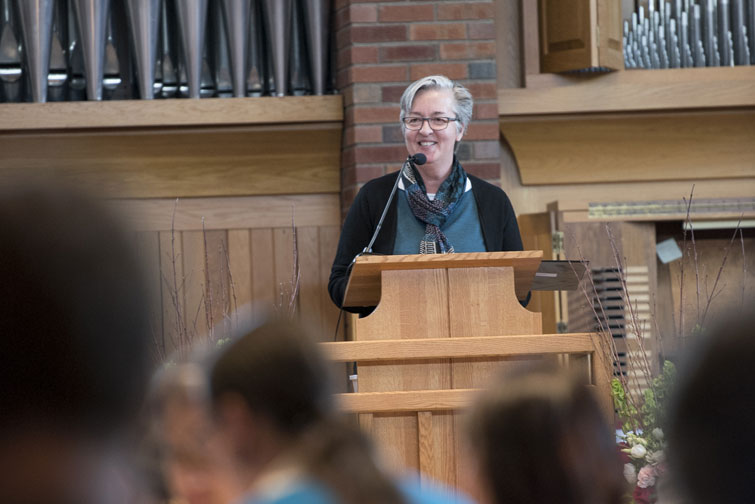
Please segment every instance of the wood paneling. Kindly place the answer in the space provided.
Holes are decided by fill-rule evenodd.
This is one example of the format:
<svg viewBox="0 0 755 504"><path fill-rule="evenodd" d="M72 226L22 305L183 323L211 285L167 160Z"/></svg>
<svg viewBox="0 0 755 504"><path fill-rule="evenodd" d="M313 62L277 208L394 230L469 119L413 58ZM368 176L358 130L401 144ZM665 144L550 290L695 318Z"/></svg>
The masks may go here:
<svg viewBox="0 0 755 504"><path fill-rule="evenodd" d="M512 266L515 262L516 294L521 300L525 298L543 255L538 251L522 251L520 252L458 253L452 254L408 255L393 255L389 256L373 255L366 255L358 258L352 270L346 292L344 306L375 306L381 299L381 272L415 270L421 265L426 269L452 269L484 266L493 267Z"/></svg>
<svg viewBox="0 0 755 504"><path fill-rule="evenodd" d="M358 341L325 343L321 346L330 360L347 362L351 361L372 362L401 359L406 360L427 360L445 357L455 358L464 357L486 357L502 355L517 356L531 356L551 353L557 348L559 353L587 353L593 350L593 335L589 333L572 333L570 334L529 334L498 336L492 335L457 338L436 338L401 340L395 339L389 340Z"/></svg>
<svg viewBox="0 0 755 504"><path fill-rule="evenodd" d="M543 72L563 72L597 67L615 69L624 69L621 45L622 30L621 8L620 3L615 0L539 0L540 26L540 42L541 68Z"/></svg>
<svg viewBox="0 0 755 504"><path fill-rule="evenodd" d="M361 393L355 394L342 394L338 396L338 404L344 411L360 413L416 412L416 411L425 412L460 409L469 405L479 390L473 389L445 389L443 390L433 390ZM414 440L420 450L422 450L422 439ZM432 429L431 425L426 427L428 430Z"/></svg>
<svg viewBox="0 0 755 504"><path fill-rule="evenodd" d="M300 293L295 305L296 313L325 340L332 340L338 311L328 298L326 285L338 237L338 227L327 217L321 225L314 225L311 217L301 216L309 225L299 227L296 216L297 242L293 240L291 205L286 204L257 216L250 209L260 208L269 200L265 197L246 197L224 202L220 198L180 200L175 207L176 224L171 230L171 217L175 203L134 200L114 202L133 224L141 224L148 230L136 233L140 256L147 267L150 283L155 299L152 306L155 347L158 357L166 357L177 352L185 356L195 344L212 344L231 335L234 329L250 322L260 314L250 310L250 302L259 308L287 305L291 289L294 249L296 242L301 273ZM311 195L305 205L317 215L338 215L339 199ZM232 209L239 209L241 216L235 214Z"/></svg>
<svg viewBox="0 0 755 504"><path fill-rule="evenodd" d="M251 259L252 263L253 293L253 299L270 306L278 300L277 294L279 290L275 282L274 271L275 258L273 236L273 229L254 229L251 231L252 251Z"/></svg>
<svg viewBox="0 0 755 504"><path fill-rule="evenodd" d="M470 488L469 471L465 471L462 454L469 449L463 429L463 409L470 405L479 392L479 383L474 387L449 388L443 381L431 380L430 375L440 370L438 362L447 362L447 358L490 356L499 361L521 356L538 357L568 352L575 357L573 363L591 364L591 368L583 375L595 392L611 422L613 418L607 362L602 358L602 342L596 334L525 335L449 338L429 338L381 339L386 334L406 332L410 316L419 315L419 321L424 322L424 315L408 308L400 314L400 320L390 328L376 322L372 328L377 340L326 343L322 346L330 358L340 361L359 361L360 389L370 389L358 393L338 394L337 400L342 410L359 414L360 423L378 443L393 469L399 471L415 466L426 477L465 489ZM496 316L497 322L483 315L480 326L483 331L498 330L505 334L520 322L534 330L539 328L539 321L505 314ZM429 367L417 376L393 374L394 362L409 363L422 360ZM460 324L452 323L451 330L464 335L478 326L466 320L480 318L473 310L457 314ZM386 272L392 283L405 281L403 290L413 291L410 284L419 277L408 275L398 276L396 272ZM518 303L513 295L513 286L509 285L507 297L510 302L498 311L506 312ZM463 270L448 270L449 277L468 275L473 269ZM363 383L362 369L370 362L369 383ZM510 268L500 268L498 273L510 276L504 280L513 284ZM436 278L438 271L426 270L413 272ZM388 367L378 376L371 372L384 362ZM397 308L395 296L387 300L393 310ZM383 291L394 294L392 286L386 283ZM372 391L373 386L379 383L384 390ZM425 326L417 326L419 332L424 332ZM431 386L419 388L423 381ZM447 287L454 288L452 278ZM478 278L469 283L480 283ZM369 320L360 318L360 324ZM447 299L452 304L452 294ZM483 303L464 303L478 305Z"/></svg>
<svg viewBox="0 0 755 504"><path fill-rule="evenodd" d="M755 68L747 66L726 68L696 68L653 70L634 70L592 75L563 75L545 74L528 77L526 89L499 89L498 98L499 114L503 116L576 113L638 111L685 109L711 109L727 107L755 107Z"/></svg>
<svg viewBox="0 0 755 504"><path fill-rule="evenodd" d="M503 119L501 125L502 133L513 148L523 184L565 184L603 182L752 177L755 170L755 109L746 110L662 115L589 116L554 118Z"/></svg>
<svg viewBox="0 0 755 504"><path fill-rule="evenodd" d="M604 68L609 68L615 70L622 70L625 68L622 48L623 30L623 22L621 1L613 0L597 0L597 32L596 36L597 44L597 66Z"/></svg>
<svg viewBox="0 0 755 504"><path fill-rule="evenodd" d="M594 37L594 25L597 20L595 11L594 0L574 0L567 2L560 0L539 0L541 71L546 72L559 72L578 69L582 69L594 66L597 54L593 51L595 42Z"/></svg>
<svg viewBox="0 0 755 504"><path fill-rule="evenodd" d="M340 227L339 194L314 194L312 195L290 195L214 198L195 198L177 199L113 200L111 203L128 221L133 228L152 231L173 229L178 230L186 230L197 229L197 223L205 218L205 229L209 230L234 228L265 229L291 226L293 216L298 227L319 226Z"/></svg>
<svg viewBox="0 0 755 504"><path fill-rule="evenodd" d="M112 197L138 197L143 198L286 194L337 193L340 189L340 153L341 123L314 126L302 125L287 131L275 126L261 127L217 128L210 130L191 129L125 130L102 132L52 132L43 134L11 133L0 135L0 178L19 172L43 173L51 171L91 187L93 191Z"/></svg>
<svg viewBox="0 0 755 504"><path fill-rule="evenodd" d="M551 260L555 259L553 252L553 234L555 230L555 223L549 211L536 214L520 214L517 218L525 250L543 250L543 260ZM541 313L544 333L553 333L557 332L557 307L559 293L550 291L533 291L527 309L534 312Z"/></svg>
<svg viewBox="0 0 755 504"><path fill-rule="evenodd" d="M674 234L680 247L688 248L683 258L664 265L659 263L659 290L661 295L667 296L665 306L671 315L671 320L665 320L662 327L665 350L672 355L683 348L682 338L689 337L700 329L695 326L710 327L715 324L716 319L734 312L752 309L751 303L755 296L755 230L744 229L742 239L738 236L732 241L733 229L708 231L696 231L694 247L688 232L686 245L681 239L681 230ZM659 239L669 238L668 229ZM717 294L713 295L714 283Z"/></svg>
<svg viewBox="0 0 755 504"><path fill-rule="evenodd" d="M269 124L325 122L340 122L343 118L342 97L338 95L327 96L285 97L259 97L224 99L204 99L200 100L186 99L61 102L39 104L35 103L9 103L0 105L0 131L106 128L231 125L236 124Z"/></svg>

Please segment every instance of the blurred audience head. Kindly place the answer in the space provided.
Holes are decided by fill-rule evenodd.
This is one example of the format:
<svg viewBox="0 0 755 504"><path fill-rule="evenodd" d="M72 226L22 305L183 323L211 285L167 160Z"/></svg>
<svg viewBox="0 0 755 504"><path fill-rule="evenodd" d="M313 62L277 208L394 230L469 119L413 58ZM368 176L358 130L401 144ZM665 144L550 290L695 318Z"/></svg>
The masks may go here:
<svg viewBox="0 0 755 504"><path fill-rule="evenodd" d="M345 423L334 411L330 372L313 335L302 328L287 321L271 319L259 326L240 332L238 337L224 347L215 362L211 374L211 393L219 436L234 462L237 474L252 496L264 496L272 502L306 482L315 482L314 489L321 489L335 501L368 503L399 503L404 501L396 488L377 467L371 455L370 445L358 429Z"/></svg>
<svg viewBox="0 0 755 504"><path fill-rule="evenodd" d="M684 502L732 504L752 501L755 490L755 481L751 475L755 464L755 431L751 426L755 408L755 377L752 373L752 366L755 361L755 315L751 313L734 315L727 320L721 320L716 328L703 334L680 367L667 431L669 466L674 483ZM753 306L754 299L746 306Z"/></svg>
<svg viewBox="0 0 755 504"><path fill-rule="evenodd" d="M483 503L516 504L560 503L565 504L618 504L623 502L626 488L618 451L606 420L589 389L561 371L538 367L507 374L492 388L484 393L471 412L467 426L473 455L476 459L475 477L478 496Z"/></svg>
<svg viewBox="0 0 755 504"><path fill-rule="evenodd" d="M208 378L205 369L201 364L192 362L167 363L154 377L147 404L148 442L143 454L148 456L143 465L149 469L152 492L155 498L191 504L224 504L232 501L240 492L233 474L232 466L219 449L214 437L210 407Z"/></svg>
<svg viewBox="0 0 755 504"><path fill-rule="evenodd" d="M145 307L146 295L141 269L131 247L131 238L123 231L117 219L99 203L62 183L11 182L0 188L0 403L0 500L4 502L86 502L91 487L77 478L82 472L107 465L96 462L103 449L129 426L140 405L149 372L149 326ZM91 473L88 482L96 481L96 473Z"/></svg>

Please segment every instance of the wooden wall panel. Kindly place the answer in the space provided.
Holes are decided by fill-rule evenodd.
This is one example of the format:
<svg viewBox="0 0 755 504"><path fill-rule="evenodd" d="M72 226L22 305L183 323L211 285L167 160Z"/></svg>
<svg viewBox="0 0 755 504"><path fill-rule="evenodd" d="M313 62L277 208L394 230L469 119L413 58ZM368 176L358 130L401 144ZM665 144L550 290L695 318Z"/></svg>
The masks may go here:
<svg viewBox="0 0 755 504"><path fill-rule="evenodd" d="M297 236L299 264L300 270L300 301L299 305L302 313L308 313L307 325L313 327L322 327L320 304L323 284L320 283L319 235L317 227L303 227L298 229Z"/></svg>
<svg viewBox="0 0 755 504"><path fill-rule="evenodd" d="M272 306L276 299L277 285L275 284L274 269L275 258L273 240L273 229L253 229L251 232L252 248L251 252L253 289L253 299L267 306Z"/></svg>
<svg viewBox="0 0 755 504"><path fill-rule="evenodd" d="M205 253L203 235L202 231L183 231L182 236L182 244L183 250L182 259L184 271L184 301L185 305L184 322L193 340L204 340L209 334L209 314L204 305L205 300L204 293L205 279L204 275L205 265Z"/></svg>
<svg viewBox="0 0 755 504"><path fill-rule="evenodd" d="M218 229L290 227L293 215L297 226L340 226L341 218L338 194L313 194L309 195L288 195L214 198L174 198L137 200L133 199L113 200L112 204L135 229L160 231L173 229L180 230L201 229L201 219L205 218L205 229L209 230Z"/></svg>
<svg viewBox="0 0 755 504"><path fill-rule="evenodd" d="M624 70L624 59L622 49L623 29L622 6L622 2L614 0L597 0L597 50L598 54L597 58L599 67L610 68L616 70Z"/></svg>
<svg viewBox="0 0 755 504"><path fill-rule="evenodd" d="M298 228L296 243L301 274L299 295L294 308L307 325L320 333L321 340L332 340L338 311L327 295L327 282L339 234L339 199L328 195L294 196L275 202L266 197L212 198L172 201L168 200L120 200L114 204L136 228L136 245L147 270L150 287L154 294L152 309L156 355L161 358L187 354L192 343L209 344L230 336L235 328L253 321L255 314L249 306L272 308L275 304L286 304L291 291L294 250L294 233L292 227L292 200L322 219L315 224L311 215L297 211L293 219ZM299 226L298 215L309 225ZM255 209L267 208L256 215Z"/></svg>
<svg viewBox="0 0 755 504"><path fill-rule="evenodd" d="M751 110L699 113L679 113L673 116L661 115L587 115L579 117L502 119L501 132L513 148L523 185L676 180L748 177L755 172L755 112Z"/></svg>
<svg viewBox="0 0 755 504"><path fill-rule="evenodd" d="M0 179L21 171L41 172L49 170L112 197L135 197L142 198L227 196L257 194L307 194L340 191L340 153L341 123L321 125L301 125L294 131L286 131L277 126L220 127L212 129L117 130L105 132L90 132L10 133L0 135Z"/></svg>
<svg viewBox="0 0 755 504"><path fill-rule="evenodd" d="M147 287L150 297L148 304L150 312L150 331L152 338L155 357L162 359L166 354L167 343L164 338L163 327L163 318L161 302L162 288L160 257L160 247L159 234L155 232L139 232L136 237L136 244L138 256L144 266L148 283Z"/></svg>
<svg viewBox="0 0 755 504"><path fill-rule="evenodd" d="M555 230L555 224L552 220L550 211L536 214L519 214L518 222L525 250L543 250L543 260L554 260L552 237ZM558 333L556 307L559 293L551 291L533 291L527 309L533 312L542 313L543 333Z"/></svg>
<svg viewBox="0 0 755 504"><path fill-rule="evenodd" d="M274 261L273 259L274 284L277 294L274 303L284 310L289 306L289 298L293 294L294 254L294 242L293 229L288 228L277 228L273 229L273 247Z"/></svg>
<svg viewBox="0 0 755 504"><path fill-rule="evenodd" d="M340 234L340 226L321 226L319 230L320 285L327 286L329 279L332 260L335 256L338 241ZM320 295L321 326L321 330L325 338L329 340L344 338L344 333L346 314L341 318L340 325L339 336L336 337L335 330L327 314L331 312L333 304L328 295Z"/></svg>
<svg viewBox="0 0 755 504"><path fill-rule="evenodd" d="M592 0L575 0L571 2L564 2L560 0L540 0L539 4L540 26L540 42L541 68L543 72L559 72L587 68L595 65L596 57L594 34L593 27L596 21L595 7Z"/></svg>
<svg viewBox="0 0 755 504"><path fill-rule="evenodd" d="M684 348L683 338L693 335L698 324L706 328L713 326L718 318L729 314L752 309L751 303L755 295L755 229L744 229L742 239L738 235L732 243L733 228L724 230L696 231L694 248L688 232L687 251L684 258L665 265L659 264L658 269L664 273L659 279L659 295L666 295L666 308L671 314L671 320L662 325L664 350L673 356ZM680 247L684 247L679 230L674 236ZM667 233L658 239L668 238ZM712 297L715 283L716 293Z"/></svg>
<svg viewBox="0 0 755 504"><path fill-rule="evenodd" d="M253 300L251 256L251 235L249 229L230 229L228 233L228 245L229 271L231 283L232 310L238 314L238 323L244 325L251 323L251 312L243 309Z"/></svg>

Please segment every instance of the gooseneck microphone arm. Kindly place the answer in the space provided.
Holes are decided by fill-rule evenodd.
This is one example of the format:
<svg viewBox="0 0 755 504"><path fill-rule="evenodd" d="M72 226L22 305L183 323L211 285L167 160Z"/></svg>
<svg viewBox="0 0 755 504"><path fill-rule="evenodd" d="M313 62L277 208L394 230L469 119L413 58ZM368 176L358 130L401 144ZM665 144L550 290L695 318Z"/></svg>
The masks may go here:
<svg viewBox="0 0 755 504"><path fill-rule="evenodd" d="M412 156L409 156L402 166L398 173L387 202L384 208L375 230L369 243L354 259L364 254L368 254L372 253L372 247L381 229L384 220L397 190L398 185L404 170L408 164L421 165L425 164L427 160L426 156L420 152Z"/></svg>
<svg viewBox="0 0 755 504"><path fill-rule="evenodd" d="M352 260L347 269L346 276L350 276L353 267L358 257L363 255L372 253L372 247L379 233L395 194L404 169L406 168L407 164L422 165L426 163L427 159L425 155L421 153L416 154L408 157L402 166L398 173L387 202L384 208L375 230L368 245L359 253ZM334 341L336 341L338 336L338 330L343 312L343 306L344 298L341 303L339 314L334 335ZM352 374L356 376L357 370L357 365L354 361L353 366Z"/></svg>

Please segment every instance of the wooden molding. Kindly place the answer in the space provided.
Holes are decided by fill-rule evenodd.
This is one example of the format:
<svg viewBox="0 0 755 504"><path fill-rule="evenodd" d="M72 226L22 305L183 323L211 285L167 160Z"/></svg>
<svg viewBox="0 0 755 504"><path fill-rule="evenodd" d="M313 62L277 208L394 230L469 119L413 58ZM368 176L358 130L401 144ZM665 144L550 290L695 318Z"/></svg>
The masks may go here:
<svg viewBox="0 0 755 504"><path fill-rule="evenodd" d="M515 290L519 299L524 299L529 290L536 271L542 259L542 251L505 252L397 255L384 256L380 255L365 255L358 258L351 273L344 298L344 306L375 306L381 301L381 274L385 271L402 271L415 270L421 266L422 269L443 269L477 267L514 267L516 280Z"/></svg>
<svg viewBox="0 0 755 504"><path fill-rule="evenodd" d="M755 67L741 66L728 68L701 68L654 70L631 70L589 75L572 76L551 74L527 75L527 88L515 89L499 89L498 94L499 115L506 117L551 114L574 114L615 112L687 110L733 107L755 107Z"/></svg>
<svg viewBox="0 0 755 504"><path fill-rule="evenodd" d="M755 107L729 111L725 110L644 114L592 114L568 116L501 117L501 132L512 147L524 185L540 185L609 182L743 178L755 176Z"/></svg>
<svg viewBox="0 0 755 504"><path fill-rule="evenodd" d="M291 226L293 219L297 227L322 226L341 227L340 199L338 194L304 194L302 195L287 195L209 198L183 198L178 201L174 198L148 199L122 199L110 200L116 211L126 219L132 228L141 231L195 231L208 230L285 228Z"/></svg>
<svg viewBox="0 0 755 504"><path fill-rule="evenodd" d="M426 360L442 358L469 358L478 357L539 355L543 354L582 353L592 352L595 346L594 339L597 335L589 333L575 333L569 334L519 335L458 338L436 338L333 342L320 344L329 359L342 362L392 361L403 360Z"/></svg>
<svg viewBox="0 0 755 504"><path fill-rule="evenodd" d="M347 394L336 394L336 402L341 410L351 413L374 413L458 410L468 406L480 391L473 389L449 389L443 390L353 393Z"/></svg>
<svg viewBox="0 0 755 504"><path fill-rule="evenodd" d="M308 96L303 97L184 100L149 100L0 105L0 178L20 173L44 174L51 173L70 179L108 197L127 198L157 198L340 193L342 102L341 96Z"/></svg>
<svg viewBox="0 0 755 504"><path fill-rule="evenodd" d="M134 100L92 102L18 103L0 104L0 132L10 131L37 130L170 127L274 124L327 122L341 122L343 118L343 104L341 95L311 96L188 99Z"/></svg>

